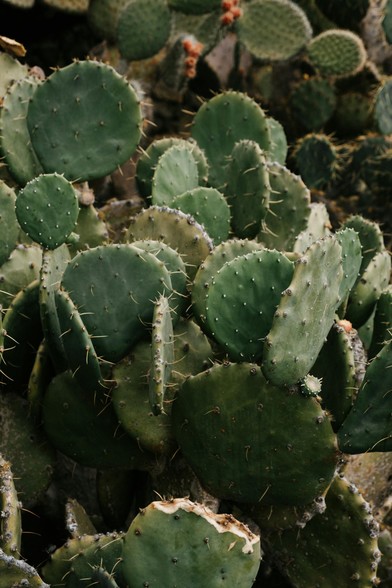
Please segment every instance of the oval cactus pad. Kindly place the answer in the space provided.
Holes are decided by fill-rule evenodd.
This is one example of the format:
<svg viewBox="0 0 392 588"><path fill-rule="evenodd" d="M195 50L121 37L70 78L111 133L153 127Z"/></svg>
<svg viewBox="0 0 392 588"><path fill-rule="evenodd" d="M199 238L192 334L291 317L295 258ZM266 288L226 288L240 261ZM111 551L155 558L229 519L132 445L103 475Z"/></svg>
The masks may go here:
<svg viewBox="0 0 392 588"><path fill-rule="evenodd" d="M75 256L67 267L63 275L62 286L69 294L81 314L85 326L92 339L97 355L109 361L117 362L123 358L143 335L152 320L155 300L162 293L170 293L171 289L170 275L164 264L153 255L130 245L107 245L84 251Z"/></svg>
<svg viewBox="0 0 392 588"><path fill-rule="evenodd" d="M79 212L79 207L77 195L71 183L62 176L55 173L53 174L43 174L33 179L19 192L16 202L16 213L18 221L25 233L46 249L55 249L64 243L76 225Z"/></svg>
<svg viewBox="0 0 392 588"><path fill-rule="evenodd" d="M137 96L131 85L110 66L103 63L91 61L75 62L52 73L37 89L30 103L27 116L27 121L33 147L45 171L62 173L70 180L89 180L102 177L110 173L132 156L140 139L141 110Z"/></svg>

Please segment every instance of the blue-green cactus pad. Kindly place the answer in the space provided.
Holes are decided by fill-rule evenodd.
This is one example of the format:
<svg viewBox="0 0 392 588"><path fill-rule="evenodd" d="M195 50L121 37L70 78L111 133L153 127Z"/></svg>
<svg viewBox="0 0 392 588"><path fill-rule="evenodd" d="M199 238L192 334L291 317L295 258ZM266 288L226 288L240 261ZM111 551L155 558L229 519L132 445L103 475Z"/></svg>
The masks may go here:
<svg viewBox="0 0 392 588"><path fill-rule="evenodd" d="M156 454L167 454L175 449L175 444L171 428L170 415L170 403L164 412L158 415L154 415L151 409L149 394L149 370L151 362L151 344L146 341L140 341L134 348L131 354L115 365L113 369L113 378L115 384L111 392L113 406L119 422L128 435L138 443L141 448Z"/></svg>
<svg viewBox="0 0 392 588"><path fill-rule="evenodd" d="M191 295L193 312L197 321L208 334L211 334L206 323L206 308L208 304L208 295L210 286L214 277L224 264L238 256L247 254L253 251L259 251L264 248L257 242L252 240L230 239L219 244L213 249L200 266L194 278Z"/></svg>
<svg viewBox="0 0 392 588"><path fill-rule="evenodd" d="M199 184L205 184L208 176L208 164L205 155L196 142L175 137L164 137L153 141L141 155L138 159L136 167L136 181L140 194L144 197L150 197L152 190L152 182L156 166L160 157L171 147L175 145L184 147L190 151L194 157L197 163L199 180Z"/></svg>
<svg viewBox="0 0 392 588"><path fill-rule="evenodd" d="M343 452L353 454L371 451L392 451L392 445L391 421L392 417L392 396L391 392L392 386L392 341L389 341L373 359L367 369L355 403L338 432L339 446Z"/></svg>
<svg viewBox="0 0 392 588"><path fill-rule="evenodd" d="M65 242L75 227L78 219L79 207L77 195L71 183L61 175L55 174L42 174L27 183L23 189L18 192L16 203L16 213L20 226L29 237L47 249L55 249Z"/></svg>
<svg viewBox="0 0 392 588"><path fill-rule="evenodd" d="M281 250L292 251L296 236L306 227L310 212L310 191L300 177L292 172L286 167L276 162L267 164L271 192L269 200L269 206L263 222L263 227L259 235L259 240L263 242L267 247Z"/></svg>
<svg viewBox="0 0 392 588"><path fill-rule="evenodd" d="M342 250L336 238L331 236L312 244L301 259L297 260L292 281L282 297L274 317L271 330L265 340L263 358L263 370L266 377L275 385L291 385L307 375L315 361L333 324L336 311L340 302L340 292L343 275L341 256Z"/></svg>
<svg viewBox="0 0 392 588"><path fill-rule="evenodd" d="M18 245L11 253L8 259L0 268L0 304L3 308L8 308L16 294L21 290L26 287L39 277L42 259L42 249L37 246L32 246Z"/></svg>
<svg viewBox="0 0 392 588"><path fill-rule="evenodd" d="M140 469L151 466L155 461L153 455L141 450L136 441L126 434L119 424L109 399L97 398L86 393L77 383L70 372L64 372L54 377L47 389L43 401L43 408L42 413L44 430L52 446L81 465L101 469L113 468Z"/></svg>
<svg viewBox="0 0 392 588"><path fill-rule="evenodd" d="M64 348L65 357L67 362L67 369L71 370L73 376L84 391L99 393L104 394L105 390L98 358L95 351L93 344L79 313L68 294L59 288L54 294L57 314L61 331L61 337Z"/></svg>
<svg viewBox="0 0 392 588"><path fill-rule="evenodd" d="M388 135L392 133L392 115L391 111L392 91L392 81L389 78L381 87L378 92L375 100L374 115L380 132L384 135Z"/></svg>
<svg viewBox="0 0 392 588"><path fill-rule="evenodd" d="M295 3L290 0L254 0L242 3L243 15L238 21L238 34L239 38L250 52L257 58L265 60L286 60L298 53L312 37L312 29L305 12Z"/></svg>
<svg viewBox="0 0 392 588"><path fill-rule="evenodd" d="M190 149L175 144L166 150L160 157L156 166L152 182L152 189L151 200L154 205L163 206L171 206L175 197L198 186L199 182L197 163Z"/></svg>
<svg viewBox="0 0 392 588"><path fill-rule="evenodd" d="M241 140L236 143L228 160L227 173L227 183L224 189L225 195L231 208L231 223L234 234L240 238L255 238L260 230L262 222L267 213L270 194L270 186L265 154L255 141Z"/></svg>
<svg viewBox="0 0 392 588"><path fill-rule="evenodd" d="M193 279L197 269L213 248L213 242L205 230L192 216L171 208L165 207L152 206L143 210L131 219L130 225L126 235L126 239L131 242L142 239L149 239L162 241L177 251L183 258L188 276Z"/></svg>
<svg viewBox="0 0 392 588"><path fill-rule="evenodd" d="M238 521L232 515L215 514L204 505L192 502L187 499L178 498L170 501L152 502L138 514L130 525L125 537L123 555L123 573L127 586L147 586L165 588L176 586L191 586L195 588L217 588L223 585L228 588L249 588L253 585L260 563L261 556L259 536L253 534L248 527Z"/></svg>
<svg viewBox="0 0 392 588"><path fill-rule="evenodd" d="M158 53L168 40L171 30L171 13L165 0L129 0L119 13L117 23L117 43L121 56L128 61L132 61L146 59Z"/></svg>
<svg viewBox="0 0 392 588"><path fill-rule="evenodd" d="M214 276L209 287L206 309L206 322L213 337L220 343L231 359L238 361L256 361L261 358L263 347L263 341L271 327L275 311L281 299L281 294L289 285L293 277L294 265L281 252L265 249L240 256L224 264L220 270Z"/></svg>
<svg viewBox="0 0 392 588"><path fill-rule="evenodd" d="M219 498L241 502L286 505L306 505L324 492L333 477L338 458L337 442L328 418L315 397L306 397L296 390L275 387L265 379L258 365L246 363L236 364L223 363L186 380L177 395L172 410L173 429L180 448L204 488Z"/></svg>
<svg viewBox="0 0 392 588"><path fill-rule="evenodd" d="M378 524L372 514L371 507L360 494L356 486L347 479L336 475L326 495L326 508L324 513L316 515L301 529L295 528L269 536L269 548L274 554L274 560L281 571L290 580L290 585L299 588L306 588L318 586L325 588L332 588L337 585L346 586L370 587L378 584L376 571L381 555L377 544Z"/></svg>
<svg viewBox="0 0 392 588"><path fill-rule="evenodd" d="M9 187L6 183L0 180L0 252L0 266L5 262L6 262L9 256L16 246L19 233L19 227L15 212L16 195L13 189Z"/></svg>
<svg viewBox="0 0 392 588"><path fill-rule="evenodd" d="M269 151L271 144L271 137L265 113L255 101L244 93L228 91L218 95L203 104L195 115L191 132L192 136L204 151L210 164L209 179L211 186L222 189L226 182L226 169L229 157L236 143L243 139L253 140L264 150Z"/></svg>
<svg viewBox="0 0 392 588"><path fill-rule="evenodd" d="M172 203L173 208L180 210L186 214L193 216L198 223L204 226L207 233L211 238L215 245L227 239L230 231L230 209L228 204L222 193L214 188L199 186L175 197Z"/></svg>
<svg viewBox="0 0 392 588"><path fill-rule="evenodd" d="M64 273L62 280L62 286L69 294L81 314L83 321L92 340L97 354L107 360L115 362L123 358L146 332L146 325L151 324L155 300L160 293L171 293L171 282L169 273L164 264L151 254L128 244L100 246L80 253L71 260Z"/></svg>
<svg viewBox="0 0 392 588"><path fill-rule="evenodd" d="M43 172L42 167L32 147L30 137L27 126L27 112L30 98L34 95L35 90L39 82L37 78L30 76L14 82L10 87L4 98L0 114L0 149L11 174L21 186Z"/></svg>
<svg viewBox="0 0 392 588"><path fill-rule="evenodd" d="M46 173L58 172L71 181L79 181L100 178L110 173L132 156L140 140L141 111L136 93L130 84L110 66L101 62L87 61L76 62L56 70L37 88L28 110L27 121L33 147Z"/></svg>

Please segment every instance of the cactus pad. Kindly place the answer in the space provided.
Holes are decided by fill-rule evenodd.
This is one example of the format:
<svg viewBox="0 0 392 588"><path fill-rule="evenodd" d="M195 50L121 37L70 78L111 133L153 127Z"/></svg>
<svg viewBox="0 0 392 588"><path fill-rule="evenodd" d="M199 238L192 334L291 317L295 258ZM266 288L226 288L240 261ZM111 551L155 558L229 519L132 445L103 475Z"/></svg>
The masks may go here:
<svg viewBox="0 0 392 588"><path fill-rule="evenodd" d="M177 395L172 411L173 426L176 438L184 455L205 488L219 498L255 504L259 502L268 505L306 505L324 492L333 477L338 457L336 440L329 420L314 397L306 397L297 390L291 391L276 387L265 380L259 366L247 363L235 364L224 363L186 380Z"/></svg>
<svg viewBox="0 0 392 588"><path fill-rule="evenodd" d="M152 502L135 517L125 536L123 556L123 572L126 583L131 586L159 586L163 588L190 585L194 588L216 588L224 583L227 588L241 587L249 588L253 585L260 563L260 538L252 533L244 524L239 522L232 515L214 514L207 506L179 498L168 501ZM162 555L162 560L156 557L157 549Z"/></svg>
<svg viewBox="0 0 392 588"><path fill-rule="evenodd" d="M323 76L347 76L354 75L360 71L364 66L367 58L367 54L362 39L356 34L349 30L337 29L329 29L314 37L307 46L308 55L311 62L320 72Z"/></svg>
<svg viewBox="0 0 392 588"><path fill-rule="evenodd" d="M127 81L110 66L103 63L91 61L75 62L55 71L36 89L28 110L27 121L33 147L46 173L61 172L67 179L80 181L103 177L114 170L132 156L140 140L141 111L136 93Z"/></svg>
<svg viewBox="0 0 392 588"><path fill-rule="evenodd" d="M48 249L55 249L64 243L76 226L79 210L78 198L72 184L62 176L55 173L53 174L42 174L30 181L18 194L16 202L16 214L23 231L36 242Z"/></svg>

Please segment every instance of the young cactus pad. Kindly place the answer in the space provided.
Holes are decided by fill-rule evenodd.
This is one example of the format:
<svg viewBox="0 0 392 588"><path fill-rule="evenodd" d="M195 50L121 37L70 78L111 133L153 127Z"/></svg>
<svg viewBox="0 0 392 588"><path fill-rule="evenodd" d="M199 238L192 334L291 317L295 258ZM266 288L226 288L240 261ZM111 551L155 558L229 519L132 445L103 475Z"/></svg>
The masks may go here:
<svg viewBox="0 0 392 588"><path fill-rule="evenodd" d="M91 61L76 61L71 64L55 71L38 87L30 103L27 115L27 121L33 147L45 171L63 173L67 179L80 181L100 178L112 172L133 155L141 136L141 111L137 95L131 85L110 66L103 63Z"/></svg>
<svg viewBox="0 0 392 588"><path fill-rule="evenodd" d="M224 363L187 379L178 393L172 408L173 429L181 451L205 488L218 498L254 504L261 503L268 505L306 505L324 492L333 477L338 457L337 443L329 420L315 397L305 397L301 392L276 387L266 381L258 365L248 363L234 364Z"/></svg>
<svg viewBox="0 0 392 588"><path fill-rule="evenodd" d="M273 320L272 327L265 341L263 359L263 370L266 377L276 385L291 385L307 375L315 361L333 323L336 310L340 302L340 291L343 274L341 257L342 249L336 238L331 236L313 243L302 257L296 263L292 282L283 294Z"/></svg>
<svg viewBox="0 0 392 588"><path fill-rule="evenodd" d="M195 588L217 588L223 585L228 588L249 588L253 585L261 561L260 538L251 532L249 528L229 514L215 514L204 505L192 502L184 498L179 498L168 501L152 502L137 515L126 533L123 552L123 575L128 586L147 586L163 588L171 588L175 586L191 586Z"/></svg>
<svg viewBox="0 0 392 588"><path fill-rule="evenodd" d="M244 255L227 262L215 275L209 287L206 311L206 321L208 330L223 347L231 359L238 361L256 361L261 358L263 347L263 341L271 327L275 310L280 301L281 294L289 285L293 276L294 266L283 254L277 251L265 249Z"/></svg>
<svg viewBox="0 0 392 588"><path fill-rule="evenodd" d="M61 175L55 173L51 174L43 174L30 181L18 194L16 202L16 214L20 225L26 234L46 249L55 249L64 243L76 226L79 210L78 198L72 184Z"/></svg>

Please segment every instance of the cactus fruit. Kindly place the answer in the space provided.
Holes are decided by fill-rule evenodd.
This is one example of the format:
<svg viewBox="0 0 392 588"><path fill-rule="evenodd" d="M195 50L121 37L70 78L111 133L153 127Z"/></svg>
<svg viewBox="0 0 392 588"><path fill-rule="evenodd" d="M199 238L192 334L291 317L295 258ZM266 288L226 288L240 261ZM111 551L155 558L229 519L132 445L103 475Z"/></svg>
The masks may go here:
<svg viewBox="0 0 392 588"><path fill-rule="evenodd" d="M215 514L205 506L180 498L169 501L157 501L151 503L136 516L125 535L123 555L123 574L127 584L136 586L141 585L168 587L189 584L196 588L208 586L214 588L223 584L231 588L240 585L244 588L250 588L253 584L260 564L261 554L259 537L253 534L244 524L239 522L231 515ZM157 549L163 553L163 562L156 558Z"/></svg>

